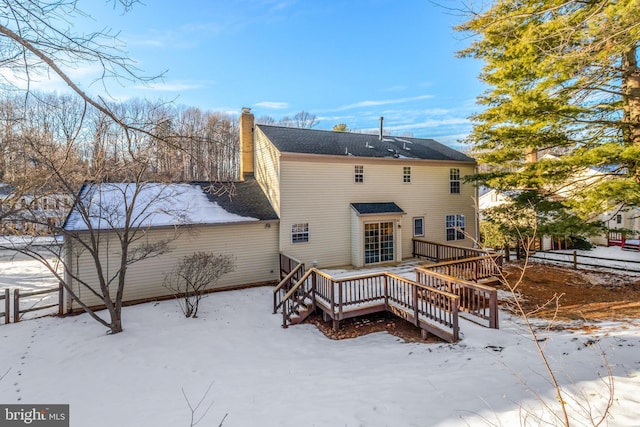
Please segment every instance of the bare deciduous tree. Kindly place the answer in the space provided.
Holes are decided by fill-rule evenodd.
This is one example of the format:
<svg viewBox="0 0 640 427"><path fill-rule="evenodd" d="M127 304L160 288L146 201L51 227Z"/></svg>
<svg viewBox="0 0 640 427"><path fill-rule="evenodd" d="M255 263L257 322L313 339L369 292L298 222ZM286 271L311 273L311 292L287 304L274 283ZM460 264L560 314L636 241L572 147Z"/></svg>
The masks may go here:
<svg viewBox="0 0 640 427"><path fill-rule="evenodd" d="M183 257L176 265L173 270L165 279L164 285L169 289L178 297L180 306L186 318L187 317L197 317L198 310L200 301L208 289L217 282L221 276L234 270L235 266L235 261L233 257L225 254L216 254L204 252L196 252L191 255Z"/></svg>

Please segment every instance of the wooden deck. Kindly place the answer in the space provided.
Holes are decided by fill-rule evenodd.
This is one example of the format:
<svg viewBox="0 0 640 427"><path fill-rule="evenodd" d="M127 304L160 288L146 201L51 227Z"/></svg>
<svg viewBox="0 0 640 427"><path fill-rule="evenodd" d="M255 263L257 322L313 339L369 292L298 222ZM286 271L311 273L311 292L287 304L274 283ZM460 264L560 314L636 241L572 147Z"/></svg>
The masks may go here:
<svg viewBox="0 0 640 427"><path fill-rule="evenodd" d="M283 298L283 326L301 322L309 312L316 308L322 311L325 319L333 322L334 329L338 329L342 320L382 311L388 311L418 326L424 331L423 335L430 333L450 342L456 342L459 338L458 313L458 296L448 292L428 287L407 279L385 272L340 279L334 278L316 269L310 269ZM295 308L296 300L305 300ZM292 308L290 316L286 314L288 308ZM297 293L299 298L291 298ZM293 306L288 307L289 300ZM299 310L303 307L304 314Z"/></svg>
<svg viewBox="0 0 640 427"><path fill-rule="evenodd" d="M458 248L447 247L436 252L450 256L460 256L462 259L415 268L416 281L387 272L382 272L343 278L335 278L326 273L314 268L304 272L304 266L292 260L285 255L281 255L281 273L283 279L274 290L274 314L281 308L283 317L283 327L301 322L316 309L322 311L325 321L333 321L333 328L338 329L342 320L377 312L387 311L412 323L422 329L423 335L432 334L452 343L459 339L459 313L466 318L487 327L498 329L497 290L480 282L492 278L501 269L501 259L497 254L488 255L482 251L470 250L465 253L456 252ZM463 254L474 255L480 254L484 255L462 258Z"/></svg>

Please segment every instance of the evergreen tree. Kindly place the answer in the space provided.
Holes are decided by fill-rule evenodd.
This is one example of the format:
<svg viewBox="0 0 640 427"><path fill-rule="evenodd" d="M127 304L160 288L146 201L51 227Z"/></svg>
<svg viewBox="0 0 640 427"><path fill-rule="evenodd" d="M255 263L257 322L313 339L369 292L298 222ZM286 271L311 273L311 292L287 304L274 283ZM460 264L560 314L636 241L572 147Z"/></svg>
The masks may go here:
<svg viewBox="0 0 640 427"><path fill-rule="evenodd" d="M525 0L496 0L488 10L474 15L457 29L476 36L468 48L460 52L460 56L481 59L485 64L480 78L489 87L477 101L485 108L473 117L474 126L467 142L473 144L485 169L478 177L480 183L502 190L515 189L538 193L533 199L555 203L559 218L568 219L568 212L588 220L617 206L640 205L640 71L637 64L640 35L640 2L636 0L607 1ZM544 153L557 154L555 159L541 159ZM584 170L599 171L585 178ZM531 196L525 200L531 206Z"/></svg>

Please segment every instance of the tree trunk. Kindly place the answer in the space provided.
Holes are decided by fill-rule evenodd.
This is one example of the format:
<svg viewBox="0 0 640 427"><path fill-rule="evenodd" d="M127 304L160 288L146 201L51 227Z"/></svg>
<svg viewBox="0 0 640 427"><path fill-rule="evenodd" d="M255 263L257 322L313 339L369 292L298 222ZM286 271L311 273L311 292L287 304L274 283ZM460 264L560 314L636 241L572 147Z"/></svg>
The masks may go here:
<svg viewBox="0 0 640 427"><path fill-rule="evenodd" d="M622 82L625 126L623 132L624 142L626 146L640 146L640 72L637 61L637 46L635 46L624 55L622 67ZM629 163L629 174L635 178L636 182L640 183L640 161L636 160Z"/></svg>
<svg viewBox="0 0 640 427"><path fill-rule="evenodd" d="M110 333L111 334L115 334L119 333L123 331L122 325L122 321L121 310L118 310L111 314Z"/></svg>

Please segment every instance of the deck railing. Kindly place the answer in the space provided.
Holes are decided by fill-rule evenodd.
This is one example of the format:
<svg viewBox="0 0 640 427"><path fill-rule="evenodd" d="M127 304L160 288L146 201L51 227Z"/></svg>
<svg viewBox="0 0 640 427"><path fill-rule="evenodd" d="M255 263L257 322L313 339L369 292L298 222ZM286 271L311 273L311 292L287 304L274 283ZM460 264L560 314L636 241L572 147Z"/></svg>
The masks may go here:
<svg viewBox="0 0 640 427"><path fill-rule="evenodd" d="M498 320L497 290L489 286L470 282L433 271L426 267L416 267L416 282L431 288L447 291L458 296L460 305L459 309L461 313L466 313L472 317L465 318L488 327L498 329L499 325Z"/></svg>
<svg viewBox="0 0 640 427"><path fill-rule="evenodd" d="M403 312L408 314L413 310L413 315L405 318L420 327L450 342L459 341L459 330L458 317L459 297L451 293L428 287L393 274L386 273L388 291L387 295L389 308L393 309L397 305L404 308Z"/></svg>
<svg viewBox="0 0 640 427"><path fill-rule="evenodd" d="M423 266L425 269L445 275L450 276L467 281L477 282L494 277L500 276L501 272L503 258L501 254L495 254L453 261L449 261Z"/></svg>
<svg viewBox="0 0 640 427"><path fill-rule="evenodd" d="M439 262L490 255L488 251L479 249L450 245L414 238L413 241L413 257L423 257L435 262Z"/></svg>
<svg viewBox="0 0 640 427"><path fill-rule="evenodd" d="M338 327L341 320L373 312L389 311L431 333L451 342L459 340L458 308L459 297L447 291L428 287L393 274L384 272L346 278L334 278L322 272L312 268L292 287L282 299L283 317L283 327L287 326L293 316L297 316L298 301L307 305L310 300L316 301L323 312L334 321L334 327Z"/></svg>

